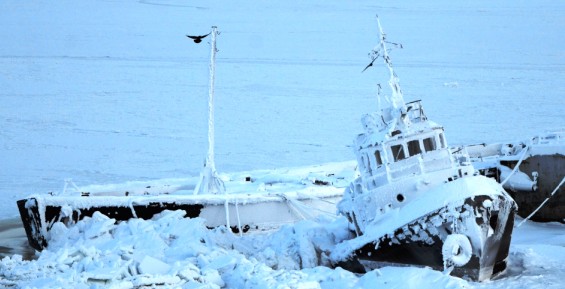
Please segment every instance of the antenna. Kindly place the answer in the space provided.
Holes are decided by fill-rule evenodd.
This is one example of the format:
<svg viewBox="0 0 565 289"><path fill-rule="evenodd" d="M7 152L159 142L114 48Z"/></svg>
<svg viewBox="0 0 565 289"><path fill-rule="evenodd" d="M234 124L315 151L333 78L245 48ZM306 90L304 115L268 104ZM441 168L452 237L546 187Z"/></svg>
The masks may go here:
<svg viewBox="0 0 565 289"><path fill-rule="evenodd" d="M402 92L400 87L399 80L393 68L392 62L388 54L388 50L386 46L387 41L386 40L386 35L383 31L378 15L377 16L377 21L379 29L380 35L380 44L383 56L382 54L384 62L387 66L389 70L390 75L389 84L392 90L392 95L390 100L394 109L402 109L405 105ZM390 43L396 46L400 46L402 49L402 46L395 43Z"/></svg>
<svg viewBox="0 0 565 289"><path fill-rule="evenodd" d="M377 102L379 114L381 115L382 124L378 122L378 129L381 130L387 128L392 131L397 129L396 126L401 123L405 125L409 125L410 120L406 117L406 106L400 86L398 77L394 71L391 59L388 54L389 50L386 44L390 44L394 47L402 48L402 45L398 43L388 42L386 39L386 35L383 30L378 15L376 15L379 32L379 45L374 48L369 54L370 62L363 70L363 72L372 66L376 60L382 58L390 73L390 78L388 82L392 92L392 96L382 95L381 92L381 87L378 83L377 98Z"/></svg>

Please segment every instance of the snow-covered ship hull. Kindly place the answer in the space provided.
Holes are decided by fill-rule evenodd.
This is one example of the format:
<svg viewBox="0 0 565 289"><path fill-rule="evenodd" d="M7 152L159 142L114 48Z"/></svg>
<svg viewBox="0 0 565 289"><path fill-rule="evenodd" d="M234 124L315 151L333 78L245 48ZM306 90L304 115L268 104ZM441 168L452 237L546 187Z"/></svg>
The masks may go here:
<svg viewBox="0 0 565 289"><path fill-rule="evenodd" d="M361 265L371 268L382 263L390 263L425 266L481 281L489 279L505 270L513 226L516 204L499 183L478 173L463 150L453 150L448 147L443 128L427 118L419 101L405 103L396 74L393 70L384 35L381 28L380 47L373 51L370 67L376 59L382 58L389 70L392 96L379 99L379 109L376 113L365 115L362 121L365 131L357 136L354 145L360 176L345 190L343 198L338 205L338 212L347 217L356 237L338 244L331 258L336 264L357 268Z"/></svg>
<svg viewBox="0 0 565 289"><path fill-rule="evenodd" d="M357 220L357 213L364 214L358 210L347 210L344 203L340 204L340 210L345 213L355 227L358 237L341 245L342 252L354 252L355 256L366 269L373 269L390 263L397 264L424 266L439 270L449 270L452 275L464 277L480 281L487 280L503 272L506 268L516 207L514 201L493 182L481 176L468 176L430 190L412 200L410 204L398 209L393 209L382 215L382 219L376 220L362 229ZM438 209L425 212L434 207Z"/></svg>
<svg viewBox="0 0 565 289"><path fill-rule="evenodd" d="M527 141L503 144L489 144L471 145L466 147L473 163L484 175L491 177L499 181L519 206L518 215L539 222L565 222L565 130L551 132L533 138Z"/></svg>
<svg viewBox="0 0 565 289"><path fill-rule="evenodd" d="M203 218L206 226L212 228L223 226L230 227L233 232L240 233L270 230L305 219L315 218L321 215L335 215L336 204L341 198L348 179L353 172L354 162L347 162L310 167L269 171L256 171L227 175L225 185L229 194L212 194L196 195L192 194L197 179L172 180L173 185L158 185L160 181L167 184L168 180L156 181L149 185L147 183L85 187L70 194L52 195L46 194L30 196L17 202L20 214L30 245L39 251L47 247L50 239L50 230L57 221L71 227L77 221L99 212L119 222L133 218L149 219L166 210L183 210L187 218Z"/></svg>

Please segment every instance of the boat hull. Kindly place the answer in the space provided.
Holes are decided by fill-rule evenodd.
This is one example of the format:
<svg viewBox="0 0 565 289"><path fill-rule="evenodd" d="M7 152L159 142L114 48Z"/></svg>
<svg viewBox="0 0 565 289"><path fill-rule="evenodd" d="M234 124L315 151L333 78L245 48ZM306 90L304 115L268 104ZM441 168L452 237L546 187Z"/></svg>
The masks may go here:
<svg viewBox="0 0 565 289"><path fill-rule="evenodd" d="M399 207L390 209L383 213L373 210L374 206L367 202L364 208L360 204L366 200L382 201L383 190L398 189L401 185L384 186L379 190L369 192L352 190L359 187L354 185L344 193L344 198L338 207L351 223L357 237L339 244L332 256L335 263L347 269L352 268L356 271L361 264L367 270L391 263L399 265L422 266L449 272L453 275L480 281L491 279L505 271L513 227L515 213L517 208L514 201L496 181L482 176L466 176L459 179L438 184L414 193L409 202ZM374 212L374 218L368 219L367 210Z"/></svg>
<svg viewBox="0 0 565 289"><path fill-rule="evenodd" d="M311 217L312 214L335 214L335 203L341 198L341 194L330 192L326 194L318 194L314 197L301 196L289 194L265 195L254 196L253 194L229 195L204 195L144 197L71 197L37 196L17 201L20 214L30 246L38 250L42 250L48 246L50 230L54 223L61 222L68 226L99 212L119 222L133 218L150 219L154 216L166 210L183 210L187 218L203 217L207 227L212 228L223 226L229 226L235 233L251 231L261 231L270 230Z"/></svg>
<svg viewBox="0 0 565 289"><path fill-rule="evenodd" d="M562 183L565 178L565 131L556 131L535 137L527 141L513 143L483 144L469 145L464 147L471 157L471 161L481 174L494 179L503 185L504 189L511 195L518 205L518 216L539 222L565 222L565 184Z"/></svg>
<svg viewBox="0 0 565 289"><path fill-rule="evenodd" d="M354 253L366 269L372 269L393 263L399 265L413 265L432 268L436 270L450 270L452 275L471 279L477 281L482 281L490 279L505 271L514 220L515 207L512 200L502 198L496 201L489 196L480 196L464 200L466 205L450 210L452 215L454 211L461 216L438 224L432 220L446 214L446 208L435 211L396 230L392 236L385 236L379 240L368 243ZM446 243L446 238L451 235L462 236L470 240L471 252L455 252L460 254L459 259L463 258L463 262L450 262L450 258L458 257L444 254L447 247L454 246ZM422 240L414 240L408 236L411 234L428 234L429 238ZM501 205L497 208L485 208L482 204L495 201ZM466 228L458 233L456 224L465 224ZM471 225L481 229L475 230L467 227ZM469 260L465 260L464 254L470 254ZM467 214L472 207L473 215ZM456 250L465 250L462 246ZM480 237L476 238L478 232Z"/></svg>
<svg viewBox="0 0 565 289"><path fill-rule="evenodd" d="M563 185L556 191L554 191L565 176L565 155L559 154L552 154L548 155L537 155L531 156L523 160L519 167L519 171L529 176L537 173L536 187L532 188L524 188L514 185L511 178L504 187L518 204L518 215L525 218L529 216L539 207L538 211L529 218L533 221L542 222L551 222L556 221L561 222L565 222L565 186ZM516 161L510 162L501 161L501 165L508 165L511 169L516 163ZM540 207L540 206L547 198L547 203Z"/></svg>

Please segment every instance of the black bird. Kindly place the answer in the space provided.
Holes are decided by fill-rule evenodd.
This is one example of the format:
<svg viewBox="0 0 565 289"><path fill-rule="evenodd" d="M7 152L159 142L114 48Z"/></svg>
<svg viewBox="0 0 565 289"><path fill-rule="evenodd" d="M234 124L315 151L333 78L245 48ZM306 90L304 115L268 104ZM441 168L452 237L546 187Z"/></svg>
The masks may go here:
<svg viewBox="0 0 565 289"><path fill-rule="evenodd" d="M363 72L368 69L368 68L373 66L373 62L374 63L377 58L378 60L378 56L376 57L372 57L372 61L364 68L362 72Z"/></svg>
<svg viewBox="0 0 565 289"><path fill-rule="evenodd" d="M202 40L204 38L211 34L211 32L205 35L197 36L195 36L185 35L189 38L193 39L195 43L200 43Z"/></svg>

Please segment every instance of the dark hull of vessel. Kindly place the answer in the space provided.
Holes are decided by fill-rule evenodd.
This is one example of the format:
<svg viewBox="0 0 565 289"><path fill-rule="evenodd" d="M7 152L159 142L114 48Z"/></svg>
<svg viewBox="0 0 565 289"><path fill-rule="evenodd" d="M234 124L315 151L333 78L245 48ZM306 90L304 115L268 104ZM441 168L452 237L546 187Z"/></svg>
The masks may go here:
<svg viewBox="0 0 565 289"><path fill-rule="evenodd" d="M235 233L251 231L262 231L275 229L285 224L290 224L309 217L313 218L325 212L332 212L335 208L335 202L341 198L342 193L332 189L320 188L320 191L310 191L310 195L304 195L294 192L290 192L282 194L239 194L175 195L141 196L34 196L18 201L17 203L30 246L38 250L42 250L48 246L50 230L57 221L70 226L83 219L92 216L98 212L118 222L134 218L149 219L166 210L176 211L183 210L186 218L202 218L206 227L213 228L224 226L229 227ZM312 211L305 212L305 207Z"/></svg>
<svg viewBox="0 0 565 289"><path fill-rule="evenodd" d="M396 230L392 236L387 236L366 244L355 252L356 257L361 265L366 269L372 269L391 264L430 267L436 270L451 270L452 275L479 281L487 280L504 272L506 268L516 208L515 203L509 198L502 196L498 196L500 206L493 208L484 207L485 200L492 201L493 197L485 196L479 196L466 199L464 205L455 209L459 217L452 219L447 218L439 226L434 218L445 218L446 208L435 211L403 227ZM461 252L469 249L455 247L454 256L445 256L446 246L446 237L455 234L470 240L472 252ZM469 228L460 232L456 229L462 224L475 226L479 229L480 237L473 234L473 230ZM430 236L424 240L415 240L409 236L415 234L426 234ZM450 263L450 258L465 259L464 254L470 254L470 258L463 262ZM448 251L454 249L449 246Z"/></svg>
<svg viewBox="0 0 565 289"><path fill-rule="evenodd" d="M563 185L551 196L552 193L565 176L565 156L560 154L554 154L550 155L539 155L531 156L521 162L519 169L520 171L530 176L536 171L538 175L537 182L537 187L533 190L525 190L505 187L507 191L518 204L518 215L525 218L531 214L547 199L547 203L542 206L530 219L538 222L565 222L565 185ZM513 169L517 162L501 161L501 165L505 165ZM501 181L499 176L496 180Z"/></svg>
<svg viewBox="0 0 565 289"><path fill-rule="evenodd" d="M38 202L35 198L18 200L17 203L19 211L30 246L37 250L43 250L48 244L45 234L55 222L62 222L66 224L75 223L87 217L92 217L95 212L99 212L118 221L124 221L133 218L150 219L155 215L167 210L182 210L186 212L185 217L191 218L198 217L203 207L203 204L185 204L173 202L171 203L156 202L143 205L121 206L99 206L74 210L71 216L63 216L62 211L62 206L52 205L46 205L40 213Z"/></svg>

